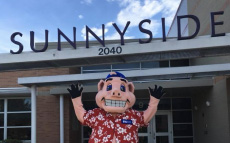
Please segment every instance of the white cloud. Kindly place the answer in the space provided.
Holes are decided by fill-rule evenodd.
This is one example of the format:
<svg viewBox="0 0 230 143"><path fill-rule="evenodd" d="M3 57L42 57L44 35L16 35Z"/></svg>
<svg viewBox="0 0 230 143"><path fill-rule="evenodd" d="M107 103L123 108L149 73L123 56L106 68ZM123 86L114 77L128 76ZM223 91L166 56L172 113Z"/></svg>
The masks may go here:
<svg viewBox="0 0 230 143"><path fill-rule="evenodd" d="M146 0L142 3L138 0L126 0L122 2L127 4L127 6L118 13L117 18L117 23L123 26L125 26L127 22L127 21L131 21L130 26L130 27L135 26L137 26L141 20L145 19L149 19L156 15L157 14L163 9L163 5L158 1Z"/></svg>
<svg viewBox="0 0 230 143"><path fill-rule="evenodd" d="M13 33L17 31L8 30L10 31L4 30L2 28L0 35L0 53L10 53L10 50L17 51L18 49L18 45L15 45L15 44L11 42L10 38ZM29 51L30 49L30 37L29 33L26 33L21 31L19 32L23 34L21 38L18 34L15 38L16 41L18 41L23 44L24 48L23 51Z"/></svg>
<svg viewBox="0 0 230 143"><path fill-rule="evenodd" d="M105 24L105 28L106 26L108 28L114 26L112 24L115 22L109 22Z"/></svg>
<svg viewBox="0 0 230 143"><path fill-rule="evenodd" d="M167 27L168 26L170 26L173 20L177 10L181 1L182 0L161 0L161 2L164 7L162 13L163 17L165 17Z"/></svg>
<svg viewBox="0 0 230 143"><path fill-rule="evenodd" d="M155 20L151 20L151 21L150 25L149 23L144 23L142 26L142 27L151 31L152 33L153 38L156 34L157 36L157 32L158 33L161 26L161 25L160 21ZM145 34L146 38L149 38L149 36Z"/></svg>
<svg viewBox="0 0 230 143"><path fill-rule="evenodd" d="M120 39L120 35L116 32L111 35L105 37L105 40L113 40ZM132 36L124 36L124 39L133 39L136 37Z"/></svg>
<svg viewBox="0 0 230 143"><path fill-rule="evenodd" d="M83 15L78 15L78 18L81 19L83 18Z"/></svg>
<svg viewBox="0 0 230 143"><path fill-rule="evenodd" d="M146 19L153 19L154 16L161 13L164 18L165 16L166 22L166 26L170 26L178 8L179 4L181 0L106 0L109 2L117 1L122 8L118 14L116 20L119 25L126 26L124 25L128 22L126 21L131 21L130 27L135 26L137 26L141 20Z"/></svg>
<svg viewBox="0 0 230 143"><path fill-rule="evenodd" d="M83 4L91 4L93 0L84 0L80 2Z"/></svg>
<svg viewBox="0 0 230 143"><path fill-rule="evenodd" d="M97 36L101 38L102 36L102 28L98 28L94 27L90 28L92 27L89 27ZM81 31L81 35L84 39L85 41L86 37L86 27L84 27ZM89 32L89 40L95 39L94 38ZM104 30L104 34L105 34L109 31L108 30L106 27Z"/></svg>

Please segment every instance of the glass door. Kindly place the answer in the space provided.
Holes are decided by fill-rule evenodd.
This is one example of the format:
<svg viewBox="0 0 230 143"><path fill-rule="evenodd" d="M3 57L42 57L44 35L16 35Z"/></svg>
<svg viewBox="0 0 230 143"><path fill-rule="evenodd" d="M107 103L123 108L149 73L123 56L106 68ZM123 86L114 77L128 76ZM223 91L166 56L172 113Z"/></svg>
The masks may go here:
<svg viewBox="0 0 230 143"><path fill-rule="evenodd" d="M150 128L148 127L142 127L141 129L140 127L138 131L139 143L148 143L149 141L149 132Z"/></svg>
<svg viewBox="0 0 230 143"><path fill-rule="evenodd" d="M173 143L172 138L172 123L170 111L158 111L152 120L151 119L150 125L148 129L149 131L149 136L148 143Z"/></svg>

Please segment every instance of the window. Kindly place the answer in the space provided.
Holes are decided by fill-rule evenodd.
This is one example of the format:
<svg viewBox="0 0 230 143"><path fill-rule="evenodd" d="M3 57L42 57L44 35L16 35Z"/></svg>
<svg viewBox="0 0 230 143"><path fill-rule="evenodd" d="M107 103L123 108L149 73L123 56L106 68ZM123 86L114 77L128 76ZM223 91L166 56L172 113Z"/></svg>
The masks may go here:
<svg viewBox="0 0 230 143"><path fill-rule="evenodd" d="M171 110L171 99L169 98L162 98L159 103L158 108L158 110Z"/></svg>
<svg viewBox="0 0 230 143"><path fill-rule="evenodd" d="M193 128L192 111L192 103L191 98L172 98L172 106L173 124L173 129L174 139L174 143L181 143L185 142L188 143L192 143L193 141Z"/></svg>
<svg viewBox="0 0 230 143"><path fill-rule="evenodd" d="M112 65L113 72L114 71L119 71L134 70L139 70L140 68L140 63L127 63L123 64L116 64Z"/></svg>
<svg viewBox="0 0 230 143"><path fill-rule="evenodd" d="M192 108L191 103L191 98L173 98L172 101L172 109L174 110L178 110L191 109Z"/></svg>
<svg viewBox="0 0 230 143"><path fill-rule="evenodd" d="M135 110L143 111L147 109L148 107L149 99L137 99L135 103L132 108Z"/></svg>
<svg viewBox="0 0 230 143"><path fill-rule="evenodd" d="M173 67L178 67L189 66L189 59L186 59L182 60L171 60L170 62L170 66Z"/></svg>
<svg viewBox="0 0 230 143"><path fill-rule="evenodd" d="M158 68L165 67L169 67L169 61L152 61L148 62L141 62L141 68L143 69Z"/></svg>
<svg viewBox="0 0 230 143"><path fill-rule="evenodd" d="M180 59L178 60L174 60L156 61L149 61L139 62L127 63L123 63L108 65L104 65L86 66L81 68L81 73L96 73L105 72L118 71L122 71L139 70L143 70L157 68L174 67L180 67L189 66L189 59Z"/></svg>
<svg viewBox="0 0 230 143"><path fill-rule="evenodd" d="M88 141L90 137L92 130L91 128L87 126L83 126L82 129L83 127L83 143L88 143Z"/></svg>
<svg viewBox="0 0 230 143"><path fill-rule="evenodd" d="M111 70L111 65L98 65L96 66L90 66L82 67L82 73L93 73L106 72L110 72Z"/></svg>
<svg viewBox="0 0 230 143"><path fill-rule="evenodd" d="M11 98L7 99L0 99L0 140L9 139L17 139L25 141L27 141L31 140L31 102L30 98L18 98L16 99Z"/></svg>

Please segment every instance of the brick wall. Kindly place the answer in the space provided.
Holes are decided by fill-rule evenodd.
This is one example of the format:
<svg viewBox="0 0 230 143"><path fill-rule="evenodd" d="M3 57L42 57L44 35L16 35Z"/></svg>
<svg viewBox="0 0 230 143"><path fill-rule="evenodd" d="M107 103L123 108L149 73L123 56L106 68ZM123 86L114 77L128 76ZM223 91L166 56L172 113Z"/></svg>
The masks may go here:
<svg viewBox="0 0 230 143"><path fill-rule="evenodd" d="M0 72L0 88L9 87L19 87L22 86L17 84L18 77L27 77L42 76L59 75L69 74L69 69L67 68L54 68L52 69L43 69L33 70L17 71L12 71Z"/></svg>
<svg viewBox="0 0 230 143"><path fill-rule="evenodd" d="M50 95L52 96L38 96L37 99L37 143L59 143L60 141L60 101L60 97L58 96L54 96ZM64 96L64 141L65 143L69 143L71 138L70 133L70 126L71 128L70 121L70 100L69 96Z"/></svg>
<svg viewBox="0 0 230 143"><path fill-rule="evenodd" d="M60 124L59 103L59 97L57 96L37 96L37 143L57 143L61 141L59 141L60 135L59 130L60 132Z"/></svg>
<svg viewBox="0 0 230 143"><path fill-rule="evenodd" d="M59 96L49 95L49 91L51 87L38 87L37 90L38 90L37 94L37 143L56 143L60 142L60 98ZM19 77L26 77L43 76L58 75L62 75L69 74L70 72L68 68L55 68L51 69L42 69L32 70L16 71L12 71L0 72L0 88L15 87L21 87L21 85L17 85L17 81ZM70 131L70 107L70 98L69 96L65 96L64 101L64 131L65 143L69 143L70 137L69 133Z"/></svg>

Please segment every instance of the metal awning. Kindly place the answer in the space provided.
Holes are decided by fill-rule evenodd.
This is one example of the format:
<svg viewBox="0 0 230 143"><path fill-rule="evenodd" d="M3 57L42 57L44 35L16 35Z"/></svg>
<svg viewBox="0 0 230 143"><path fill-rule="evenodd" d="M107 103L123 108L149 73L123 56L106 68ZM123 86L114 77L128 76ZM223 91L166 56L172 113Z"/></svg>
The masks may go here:
<svg viewBox="0 0 230 143"><path fill-rule="evenodd" d="M169 39L165 42L162 42L162 40L155 40L153 39L151 43L145 44L140 44L134 40L126 40L125 45L121 46L119 41L107 41L106 47L113 47L122 46L122 53L118 54L104 55L99 55L99 48L104 48L97 44L93 41L90 48L86 48L81 45L77 45L77 49L73 49L68 43L65 43L61 51L57 51L56 49L52 49L58 44L56 43L49 43L49 49L51 49L41 53L28 52L24 52L20 54L14 55L8 53L6 54L0 54L1 58L0 63L0 71L2 71L28 69L52 68L57 67L75 67L91 65L111 64L120 63L124 63L146 61L154 61L176 59L185 59L212 56L217 56L230 55L230 32L225 36L219 37L201 36L188 40L183 40L179 41L176 39Z"/></svg>
<svg viewBox="0 0 230 143"><path fill-rule="evenodd" d="M15 96L20 95L18 96L22 95L25 96L26 95L30 95L31 92L29 88L27 87L14 87L10 88L0 88L0 96L12 96L10 95Z"/></svg>
<svg viewBox="0 0 230 143"><path fill-rule="evenodd" d="M221 75L229 75L230 73L230 63L226 63L228 64L223 64L203 65L195 66L181 67L159 68L153 69L141 70L123 71L122 73L127 76L125 77L128 79L135 82L136 81L149 82L152 80L157 80L178 79L186 79L202 77L211 77ZM97 80L103 79L107 76L108 72L105 72L101 73L79 74L64 75L48 76L32 77L28 77L18 78L18 84L26 86L37 85L37 86L50 85L57 85L70 84L77 81L80 82L87 84L91 83L95 83L99 81Z"/></svg>
<svg viewBox="0 0 230 143"><path fill-rule="evenodd" d="M136 90L146 90L148 86L149 87L154 87L154 85L159 85L164 87L165 88L178 88L195 87L212 87L214 83L214 80L212 79L196 79L192 80L189 79L185 80L179 80L161 81L157 81L157 80L153 82L143 83L134 83L135 89ZM67 90L68 87L69 89L69 86L60 86L53 88L50 91L51 96L52 95L56 95L69 94L69 93ZM89 86L84 86L84 93L95 92L99 91L98 90L96 85L91 85Z"/></svg>

